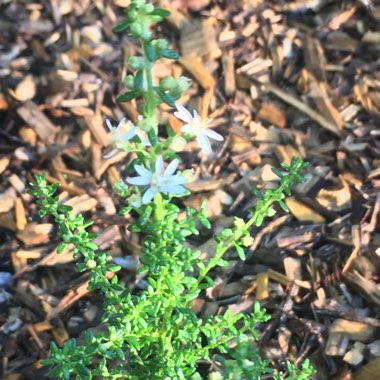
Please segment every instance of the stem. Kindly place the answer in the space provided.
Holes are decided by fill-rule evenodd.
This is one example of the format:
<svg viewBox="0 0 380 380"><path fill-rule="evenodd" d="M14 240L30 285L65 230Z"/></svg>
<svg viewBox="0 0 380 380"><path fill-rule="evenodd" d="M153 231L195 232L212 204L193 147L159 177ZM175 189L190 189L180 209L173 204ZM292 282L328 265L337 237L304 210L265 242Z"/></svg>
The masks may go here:
<svg viewBox="0 0 380 380"><path fill-rule="evenodd" d="M157 193L154 198L155 207L154 216L155 218L158 223L162 221L164 217L164 207L162 195L159 193Z"/></svg>
<svg viewBox="0 0 380 380"><path fill-rule="evenodd" d="M141 41L143 48L145 64L145 74L147 86L147 91L144 92L144 99L146 107L145 109L146 113L146 117L149 121L150 126L154 131L157 137L158 131L158 124L156 114L156 100L155 96L154 85L152 75L152 69L153 63L149 59L146 52L149 42Z"/></svg>

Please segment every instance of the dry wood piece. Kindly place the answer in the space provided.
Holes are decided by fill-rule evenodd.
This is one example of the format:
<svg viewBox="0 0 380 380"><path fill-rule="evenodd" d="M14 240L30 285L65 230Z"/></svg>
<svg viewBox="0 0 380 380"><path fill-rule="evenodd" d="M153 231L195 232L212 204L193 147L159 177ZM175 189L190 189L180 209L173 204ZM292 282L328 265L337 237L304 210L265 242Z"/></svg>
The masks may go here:
<svg viewBox="0 0 380 380"><path fill-rule="evenodd" d="M106 133L104 125L104 121L102 117L99 113L97 113L93 116L86 116L84 119L86 124L90 130L96 140L102 147L107 147L110 143L110 138L108 134Z"/></svg>
<svg viewBox="0 0 380 380"><path fill-rule="evenodd" d="M224 90L226 94L226 96L230 97L231 96L235 93L236 89L235 76L235 69L234 58L232 50L229 50L227 53L223 54L222 59L223 68L224 72Z"/></svg>
<svg viewBox="0 0 380 380"><path fill-rule="evenodd" d="M0 194L0 213L5 213L9 211L13 208L15 203L15 199L13 196L3 193L4 194Z"/></svg>
<svg viewBox="0 0 380 380"><path fill-rule="evenodd" d="M49 242L50 238L49 237L50 232L53 230L53 225L47 223L43 224L29 223L23 231L17 234L18 239L20 239L26 246L36 245Z"/></svg>
<svg viewBox="0 0 380 380"><path fill-rule="evenodd" d="M267 272L262 272L257 275L256 286L256 299L259 300L267 299L269 296L269 291L268 282L269 278Z"/></svg>
<svg viewBox="0 0 380 380"><path fill-rule="evenodd" d="M179 59L179 63L195 78L202 87L202 88L206 90L212 88L215 84L214 78L208 73L205 67L199 59L188 56L181 56Z"/></svg>
<svg viewBox="0 0 380 380"><path fill-rule="evenodd" d="M314 223L323 223L325 222L325 218L318 213L313 210L293 197L292 197L285 199L285 202L291 213L293 215L299 220L305 222L310 221Z"/></svg>
<svg viewBox="0 0 380 380"><path fill-rule="evenodd" d="M15 89L15 90L9 89L11 88L8 89L12 96L17 100L23 102L31 99L35 96L36 92L36 84L31 75L28 75L19 83Z"/></svg>
<svg viewBox="0 0 380 380"><path fill-rule="evenodd" d="M325 350L325 354L331 356L342 356L346 353L349 343L349 335L344 333L330 333L327 340Z"/></svg>
<svg viewBox="0 0 380 380"><path fill-rule="evenodd" d="M273 104L269 103L262 103L257 115L258 118L268 122L276 126L281 128L285 128L286 126L286 116L284 112L279 108Z"/></svg>
<svg viewBox="0 0 380 380"><path fill-rule="evenodd" d="M365 352L364 354L364 352L366 348L366 345L360 342L355 342L352 348L344 355L343 360L351 365L356 366L361 363L364 359Z"/></svg>
<svg viewBox="0 0 380 380"><path fill-rule="evenodd" d="M31 101L27 101L24 105L18 108L17 111L21 118L36 131L37 134L41 141L47 144L53 144L55 140L55 137L59 130L45 115L38 107L36 104Z"/></svg>
<svg viewBox="0 0 380 380"><path fill-rule="evenodd" d="M84 195L77 196L65 202L66 205L73 207L73 213L76 214L91 210L95 207L98 203L96 199L91 197L86 194L82 194Z"/></svg>
<svg viewBox="0 0 380 380"><path fill-rule="evenodd" d="M359 322L342 319L336 319L329 328L329 334L346 334L350 340L353 340L362 342L366 342L372 337L376 330L377 329L368 325L369 324Z"/></svg>
<svg viewBox="0 0 380 380"><path fill-rule="evenodd" d="M181 52L183 56L202 57L202 56L213 52L219 49L216 39L216 33L214 27L209 22L200 20L193 20L192 22L188 22L181 24L180 39Z"/></svg>
<svg viewBox="0 0 380 380"><path fill-rule="evenodd" d="M24 230L27 224L27 221L26 214L23 202L20 198L17 198L15 202L15 203L16 225L18 230L20 231Z"/></svg>

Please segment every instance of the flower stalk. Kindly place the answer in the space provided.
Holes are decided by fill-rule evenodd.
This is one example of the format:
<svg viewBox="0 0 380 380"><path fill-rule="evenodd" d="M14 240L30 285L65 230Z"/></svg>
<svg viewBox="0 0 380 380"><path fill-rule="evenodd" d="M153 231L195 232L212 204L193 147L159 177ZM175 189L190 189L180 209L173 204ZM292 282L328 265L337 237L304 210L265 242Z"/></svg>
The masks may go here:
<svg viewBox="0 0 380 380"><path fill-rule="evenodd" d="M260 358L254 343L258 336L257 323L266 321L269 317L257 301L250 314L237 313L233 315L228 310L223 314L201 318L194 312L192 305L203 289L213 286L212 271L215 267L230 265L223 257L228 250L234 248L239 257L244 260L244 248L252 242L249 230L253 225L260 226L266 217L274 216L273 204L277 203L287 212L283 199L290 194L292 183L304 181L299 172L307 165L299 158L294 158L289 165L282 164L284 172L273 170L280 178L278 189L256 192L258 200L247 222L237 218L233 229L225 229L217 236L214 256L205 264L200 258L200 252L191 250L186 243L187 237L200 235L200 226L211 228L204 204L199 211L188 207L184 210L172 199L183 197L190 193L185 187L189 177L188 171L181 171L181 158L178 153L188 140L196 139L203 154L212 153L211 140L221 142L224 136L208 128L210 120L203 120L195 110L191 113L176 102L189 85L187 78L163 78L158 85L153 84L152 65L160 58L177 59L177 54L168 47L167 41L153 38L150 28L151 24L162 21L170 12L139 0L132 0L125 12L127 17L114 28L115 32L127 32L141 42L144 56L129 58L130 67L135 71L123 80L129 91L118 97L118 101L142 100L141 114L136 125L123 118L115 128L107 121L113 148L111 155L118 151L135 154L135 161L130 165L127 179L115 185L115 190L125 203L120 213L132 212L136 219L128 230L141 236L140 266L137 273L146 275L145 289L133 295L116 274L122 269L107 253L101 252L93 241L96 235L90 232L92 221L86 221L82 215L73 215L71 207L60 204L56 194L59 184L48 184L45 176L36 175L30 191L38 200L40 217L52 216L58 225L60 242L57 249L60 254L70 244L74 245L77 272L89 272L89 290L99 290L104 296L103 332L94 336L90 329L86 332L83 344L78 344L75 339L69 339L61 349L52 343L50 357L44 360L45 365L51 366L50 377L68 380L73 377L80 380L103 379L151 380L174 379L200 379L198 365L201 360L210 363L210 378L217 376L226 380L233 378L259 379L265 374L273 373L268 361ZM173 114L185 124L177 132L168 128L168 139L158 135L157 106L163 102L176 109ZM300 373L313 373L308 364ZM231 341L240 342L234 350L230 349ZM298 377L298 368L289 366ZM284 378L279 372L277 379Z"/></svg>

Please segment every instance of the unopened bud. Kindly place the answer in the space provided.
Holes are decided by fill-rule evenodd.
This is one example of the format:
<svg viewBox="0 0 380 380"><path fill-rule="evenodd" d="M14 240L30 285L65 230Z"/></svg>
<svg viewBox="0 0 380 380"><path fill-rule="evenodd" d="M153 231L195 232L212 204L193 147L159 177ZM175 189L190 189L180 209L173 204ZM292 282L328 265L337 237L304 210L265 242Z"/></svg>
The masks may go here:
<svg viewBox="0 0 380 380"><path fill-rule="evenodd" d="M91 259L87 261L86 264L89 269L92 269L96 267L97 265L96 261L92 259Z"/></svg>
<svg viewBox="0 0 380 380"><path fill-rule="evenodd" d="M133 75L130 75L126 76L123 80L124 85L130 89L134 89L134 79Z"/></svg>
<svg viewBox="0 0 380 380"><path fill-rule="evenodd" d="M177 81L174 77L170 76L168 76L164 78L160 81L160 88L163 90L170 90L174 88L174 87L178 85Z"/></svg>
<svg viewBox="0 0 380 380"><path fill-rule="evenodd" d="M144 65L144 61L142 57L137 57L133 56L128 59L128 63L132 69L137 70L142 69Z"/></svg>
<svg viewBox="0 0 380 380"><path fill-rule="evenodd" d="M136 37L140 37L143 31L142 26L137 22L133 22L130 27L132 34Z"/></svg>
<svg viewBox="0 0 380 380"><path fill-rule="evenodd" d="M172 141L169 147L175 151L178 152L183 151L184 148L187 142L184 138L180 136L176 136Z"/></svg>
<svg viewBox="0 0 380 380"><path fill-rule="evenodd" d="M131 21L135 21L138 17L138 12L135 10L131 10L128 12L128 16Z"/></svg>
<svg viewBox="0 0 380 380"><path fill-rule="evenodd" d="M250 247L253 244L254 240L251 236L246 236L241 239L241 241L242 245L246 247Z"/></svg>
<svg viewBox="0 0 380 380"><path fill-rule="evenodd" d="M150 13L154 11L154 6L151 4L146 4L145 7L145 12L149 14Z"/></svg>

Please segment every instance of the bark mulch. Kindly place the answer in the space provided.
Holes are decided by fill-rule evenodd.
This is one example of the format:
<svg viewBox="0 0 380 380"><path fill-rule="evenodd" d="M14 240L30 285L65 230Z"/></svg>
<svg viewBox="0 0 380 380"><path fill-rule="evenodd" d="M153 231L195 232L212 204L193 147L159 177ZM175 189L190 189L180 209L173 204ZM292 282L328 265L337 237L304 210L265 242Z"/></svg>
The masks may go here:
<svg viewBox="0 0 380 380"><path fill-rule="evenodd" d="M298 155L311 163L304 173L307 183L296 186L293 196L286 201L291 213L286 215L278 209L278 216L252 232L255 240L243 263L232 252L228 257L231 267L215 273L216 286L194 305L202 315L216 313L222 308L249 311L254 301L259 299L273 317L260 330L260 346L263 353L280 370L288 359L298 363L309 357L318 373L318 379L380 379L380 284L380 229L378 223L380 207L380 23L380 6L368 1L262 1L163 0L156 2L172 11L172 15L156 29L180 52L179 62L162 60L155 68L155 81L167 75L192 77L194 86L182 100L204 115L214 119L213 124L225 138L225 143L214 147L214 154L208 157L201 156L196 145L190 144L181 155L185 166L194 169L194 180L189 186L193 193L184 203L196 207L206 198L215 233L232 223L234 215L245 217L255 201L251 189L275 186L277 179L270 169ZM40 2L0 0L0 348L2 377L8 380L45 378L46 370L39 368L39 359L45 357L53 340L59 345L90 327L98 325L101 315L101 295L87 292L87 277L75 272L70 249L58 256L56 228L49 220L40 221L34 201L25 191L33 173L46 172L50 182L62 183L61 199L95 221L94 231L99 233L98 244L115 258L123 258L122 280L137 292L144 283L135 273L140 253L138 237L127 230L133 218L117 216L122 203L112 192L112 184L125 177L124 168L131 156L121 153L107 159L103 158L110 145L104 118L118 121L125 115L134 121L138 115L136 102L117 104L114 98L125 90L120 82L128 72L127 57L140 51L135 41L125 36L114 36L112 29L128 0L53 0ZM200 239L190 244L201 247L205 260L212 254L212 239L208 231ZM162 123L166 121L172 109L161 107Z"/></svg>

